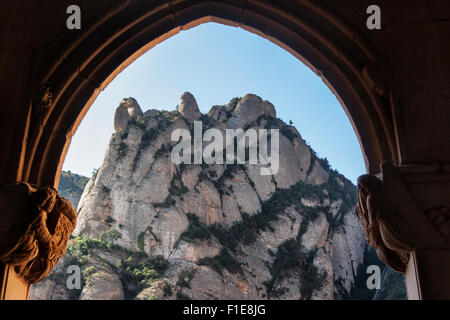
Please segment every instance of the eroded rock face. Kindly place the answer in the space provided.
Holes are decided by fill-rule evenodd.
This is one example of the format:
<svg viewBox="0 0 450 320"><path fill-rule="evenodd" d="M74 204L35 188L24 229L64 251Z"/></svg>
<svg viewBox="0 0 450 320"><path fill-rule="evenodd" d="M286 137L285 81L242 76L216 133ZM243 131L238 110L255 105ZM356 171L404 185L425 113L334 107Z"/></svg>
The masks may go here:
<svg viewBox="0 0 450 320"><path fill-rule="evenodd" d="M236 108L233 113L233 115L228 121L228 126L233 129L238 128L243 128L247 124L258 119L262 115L266 113L270 113L271 111L267 104L264 104L263 100L259 97L253 94L246 94L239 102Z"/></svg>
<svg viewBox="0 0 450 320"><path fill-rule="evenodd" d="M348 193L354 186L342 176L322 165L294 127L288 126L276 117L275 106L252 93L241 99L234 99L224 106L213 106L207 117L207 127L226 128L280 128L280 168L278 173L272 176L261 175L261 165L217 164L212 165L174 164L169 153L175 144L170 141L171 132L177 128L192 129L192 121L201 117L195 98L187 92L181 98L178 110L170 112L148 111L143 115L135 99L123 100L116 113L117 127L108 147L103 164L86 186L78 207L79 217L74 235L82 242L88 239L104 239L88 245L90 256L98 260L80 260L78 251L77 261L82 261L83 273L89 277L77 298L84 299L177 299L329 299L340 298L351 290L360 264L363 260L365 244L361 228L354 211L355 196ZM33 289L32 297L37 299L52 298L66 299L69 295L55 278L45 280ZM147 263L145 268L135 259L155 259L160 256L168 265ZM137 269L130 275L129 266L132 262ZM139 125L129 120L134 117L141 119ZM61 267L55 274L64 274Z"/></svg>
<svg viewBox="0 0 450 320"><path fill-rule="evenodd" d="M99 271L91 275L89 279L83 289L79 300L123 300L124 297L122 287L120 280L116 274L110 270L111 272Z"/></svg>
<svg viewBox="0 0 450 320"><path fill-rule="evenodd" d="M142 110L137 102L134 98L124 98L121 102L118 108L116 109L114 119L114 126L115 132L123 132L127 130L129 122L133 119L138 119L143 116ZM153 111L152 109L148 111Z"/></svg>
<svg viewBox="0 0 450 320"><path fill-rule="evenodd" d="M185 118L191 121L198 120L201 116L197 103L194 97L191 93L187 92L185 92L181 97L179 105L178 110Z"/></svg>
<svg viewBox="0 0 450 320"><path fill-rule="evenodd" d="M114 118L114 127L116 132L126 131L127 130L129 121L131 121L131 116L130 116L126 107L122 105L120 105L116 110Z"/></svg>
<svg viewBox="0 0 450 320"><path fill-rule="evenodd" d="M126 98L121 101L120 105L126 108L131 118L135 118L136 119L141 116L143 115L141 108L138 103L135 99L130 97L131 98Z"/></svg>

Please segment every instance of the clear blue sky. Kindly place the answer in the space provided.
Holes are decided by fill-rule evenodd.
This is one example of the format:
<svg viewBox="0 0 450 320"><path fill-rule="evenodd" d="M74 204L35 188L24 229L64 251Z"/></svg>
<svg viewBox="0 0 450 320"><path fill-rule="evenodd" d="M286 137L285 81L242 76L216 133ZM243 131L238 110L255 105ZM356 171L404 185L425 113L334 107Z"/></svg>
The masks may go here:
<svg viewBox="0 0 450 320"><path fill-rule="evenodd" d="M241 29L213 23L208 23L180 33L158 45L142 56L116 77L114 81L99 95L79 127L71 143L63 168L82 175L90 176L93 169L100 167L109 140L113 131L113 121L115 109L124 97L135 97L145 113L150 108L174 110L182 93L188 91L194 95L202 112L206 113L211 106L225 104L233 97L254 93L271 102L276 106L278 116L286 122L292 121L302 136L320 156L328 158L331 165L355 183L358 176L366 172L360 146L350 122L336 98L321 80L299 60L281 48L265 39Z"/></svg>

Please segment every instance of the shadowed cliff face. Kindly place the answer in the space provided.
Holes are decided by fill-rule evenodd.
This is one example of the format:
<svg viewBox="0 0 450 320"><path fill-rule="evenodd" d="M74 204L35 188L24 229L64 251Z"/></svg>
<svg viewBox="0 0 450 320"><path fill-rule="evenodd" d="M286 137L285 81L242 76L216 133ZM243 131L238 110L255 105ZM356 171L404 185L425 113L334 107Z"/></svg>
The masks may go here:
<svg viewBox="0 0 450 320"><path fill-rule="evenodd" d="M363 263L365 243L361 228L354 211L357 190L347 179L329 167L327 160L319 159L294 127L287 125L277 118L275 108L271 103L251 94L233 99L225 106L213 106L207 115L202 115L193 96L185 92L176 111L172 112L152 110L143 113L136 100L129 98L122 101L116 112L115 128L101 167L86 185L78 207L78 224L67 253L51 276L33 288L31 297L39 299L184 299L330 299L347 297L354 285L358 268ZM225 133L226 129L279 129L279 169L275 175L261 175L261 164L174 164L171 152L179 141L171 141L171 134L178 128L194 133L194 121L201 121L204 131L213 128ZM80 265L83 274L82 289L69 291L65 286L65 267L73 264Z"/></svg>
<svg viewBox="0 0 450 320"><path fill-rule="evenodd" d="M74 208L77 208L80 199L83 192L85 186L89 180L87 177L76 174L70 172L65 172L63 171L60 176L60 182L59 180L58 190L62 196L69 200L74 206Z"/></svg>

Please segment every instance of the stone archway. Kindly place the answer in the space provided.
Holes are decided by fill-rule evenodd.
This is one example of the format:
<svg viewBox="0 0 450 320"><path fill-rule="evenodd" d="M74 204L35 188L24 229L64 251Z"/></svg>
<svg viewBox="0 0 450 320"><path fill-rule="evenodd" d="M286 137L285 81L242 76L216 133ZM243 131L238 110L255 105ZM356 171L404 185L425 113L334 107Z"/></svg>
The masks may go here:
<svg viewBox="0 0 450 320"><path fill-rule="evenodd" d="M75 42L68 45L59 55L48 58L36 82L45 86L44 97L36 104L47 104L47 108L39 116L40 126L31 128L29 146L26 151L22 180L29 181L42 185L56 185L60 170L72 136L83 117L101 90L106 87L113 78L138 57L159 43L179 32L207 22L216 22L242 28L266 38L282 47L297 57L314 71L336 95L350 119L362 147L368 173L379 172L379 164L383 159L397 163L395 137L392 136L393 126L386 111L387 96L386 88L371 77L371 72L379 58L373 49L341 20L320 6L307 2L296 8L301 16L275 8L268 4L238 1L219 2L215 1L192 2L188 1L169 2L158 6L134 1L129 1L107 11L102 18L91 25Z"/></svg>
<svg viewBox="0 0 450 320"><path fill-rule="evenodd" d="M0 146L4 151L0 157L0 178L4 184L10 181L28 182L38 186L57 186L59 173L72 136L83 117L98 94L119 72L147 50L174 34L202 23L213 21L243 28L267 38L292 53L319 75L337 96L353 125L362 147L368 174L380 173L379 165L386 159L396 167L384 166L385 179L365 178L360 186L360 199L365 202L370 195L377 194L378 215L384 215L385 221L366 226L376 230L392 222L387 218L394 217L403 223L395 226L410 237L403 247L407 254L401 254L401 269L408 257L407 280L414 298L449 298L450 279L446 271L450 266L449 242L450 134L448 105L450 64L448 58L450 48L447 41L450 31L450 2L437 0L411 1L406 5L386 0L377 1L383 12L383 28L377 32L368 32L365 23L367 7L373 3L369 0L315 1L310 0L276 1L254 0L159 0L155 1L133 0L60 0L44 2L6 2L0 21L2 33L0 59L4 107L0 111ZM0 298L23 297L26 293L26 286L10 272L11 268L1 264L0 270L4 276L0 293ZM75 2L83 9L82 30L72 31L66 29L66 8ZM7 197L0 203L9 210L3 215L15 216ZM392 255L381 239L375 239L374 245ZM376 213L363 206L361 214L363 220ZM398 191L401 197L392 197L392 190Z"/></svg>

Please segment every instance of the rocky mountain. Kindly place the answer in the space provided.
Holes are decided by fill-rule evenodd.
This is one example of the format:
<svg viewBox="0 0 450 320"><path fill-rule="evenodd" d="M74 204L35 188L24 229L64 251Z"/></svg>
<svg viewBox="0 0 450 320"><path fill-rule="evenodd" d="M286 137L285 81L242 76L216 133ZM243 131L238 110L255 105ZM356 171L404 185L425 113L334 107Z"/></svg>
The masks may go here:
<svg viewBox="0 0 450 320"><path fill-rule="evenodd" d="M32 287L31 299L340 299L350 297L361 275L366 249L364 237L354 210L357 194L355 186L316 155L295 128L276 118L276 109L271 103L251 94L233 99L226 105L212 107L208 114L201 114L194 97L189 93L184 93L175 112L152 110L143 113L135 98L124 99L116 111L114 122L115 131L109 143L102 166L90 179L85 188L78 206L78 223L66 255L47 279ZM172 141L171 136L175 129L185 129L195 135L194 123L201 120L204 130L215 128L223 132L227 129L279 129L279 171L272 175L260 175L262 164L175 164L170 154L179 141ZM67 269L71 265L80 266L82 273L81 288L69 290L66 285ZM203 151L208 146L203 142Z"/></svg>
<svg viewBox="0 0 450 320"><path fill-rule="evenodd" d="M77 208L80 199L86 184L89 180L89 178L81 175L71 173L70 171L63 171L60 176L60 182L59 180L58 190L62 196L71 201L75 208Z"/></svg>

